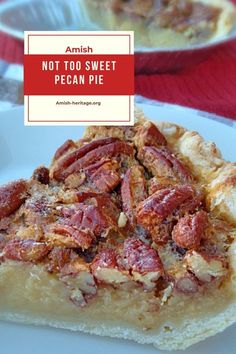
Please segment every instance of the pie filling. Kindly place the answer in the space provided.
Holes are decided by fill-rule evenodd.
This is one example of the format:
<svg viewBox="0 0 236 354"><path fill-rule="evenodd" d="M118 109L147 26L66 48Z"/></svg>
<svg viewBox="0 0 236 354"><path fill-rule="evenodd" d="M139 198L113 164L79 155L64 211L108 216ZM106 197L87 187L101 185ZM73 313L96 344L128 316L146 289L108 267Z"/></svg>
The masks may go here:
<svg viewBox="0 0 236 354"><path fill-rule="evenodd" d="M163 135L153 123L146 121L135 126L114 128L99 127L104 136L97 138L91 133L98 128L91 128L86 137L76 142L68 139L57 151L49 169L41 166L35 170L30 181L19 180L0 187L0 290L0 312L9 311L15 313L26 312L75 321L88 320L96 321L100 319L118 322L151 331L167 321L177 322L189 316L196 318L224 308L235 299L231 285L232 270L229 257L231 245L235 237L235 228L208 211L205 204L206 192L203 184L191 171L183 156L173 151Z"/></svg>
<svg viewBox="0 0 236 354"><path fill-rule="evenodd" d="M218 20L222 12L221 8L203 3L201 1L197 2L188 0L150 0L146 1L138 0L105 0L101 1L89 0L84 4L92 21L104 28L112 30L117 29L135 30L137 44L146 46L167 45L180 45L185 43L194 44L209 40L216 32Z"/></svg>

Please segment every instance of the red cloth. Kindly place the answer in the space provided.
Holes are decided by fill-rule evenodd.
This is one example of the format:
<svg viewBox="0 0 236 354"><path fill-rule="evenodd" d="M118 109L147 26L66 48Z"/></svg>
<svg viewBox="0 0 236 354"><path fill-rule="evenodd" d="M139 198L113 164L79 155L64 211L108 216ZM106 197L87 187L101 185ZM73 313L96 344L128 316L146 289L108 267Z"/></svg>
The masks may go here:
<svg viewBox="0 0 236 354"><path fill-rule="evenodd" d="M170 73L150 75L136 75L136 93L152 99L156 99L160 101L182 105L206 111L227 117L232 118L236 120L236 41L218 49L208 59L201 63L176 73ZM10 62L19 63L23 63L23 43L0 32L0 58ZM235 4L236 0L232 0Z"/></svg>
<svg viewBox="0 0 236 354"><path fill-rule="evenodd" d="M136 93L154 99L165 102L191 107L234 119L236 120L236 42L225 46L214 52L208 59L201 63L177 73L171 74L140 75L136 76Z"/></svg>

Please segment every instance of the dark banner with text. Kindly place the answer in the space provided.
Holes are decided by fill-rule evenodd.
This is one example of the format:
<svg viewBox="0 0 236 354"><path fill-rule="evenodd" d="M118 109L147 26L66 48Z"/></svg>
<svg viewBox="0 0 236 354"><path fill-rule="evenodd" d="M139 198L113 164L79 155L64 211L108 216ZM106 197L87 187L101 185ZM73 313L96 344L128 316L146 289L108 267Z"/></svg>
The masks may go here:
<svg viewBox="0 0 236 354"><path fill-rule="evenodd" d="M25 95L115 95L134 95L134 55L70 55L66 55L25 55L24 69L24 89Z"/></svg>

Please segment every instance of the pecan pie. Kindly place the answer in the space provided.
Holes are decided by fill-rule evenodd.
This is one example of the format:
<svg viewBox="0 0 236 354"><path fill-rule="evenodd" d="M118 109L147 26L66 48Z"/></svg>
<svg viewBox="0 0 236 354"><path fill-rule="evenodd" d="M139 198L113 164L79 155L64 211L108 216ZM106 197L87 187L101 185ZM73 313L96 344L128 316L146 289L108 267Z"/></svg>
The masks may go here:
<svg viewBox="0 0 236 354"><path fill-rule="evenodd" d="M83 138L77 141L67 140L56 152L49 168L42 166L36 169L29 180L19 180L0 187L0 319L47 325L102 335L132 339L141 343L148 343L163 349L177 349L184 348L218 332L236 321L236 165L225 161L214 143L204 141L200 135L173 124L164 122L156 125L144 118L142 112L136 110L136 124L132 127L91 127L87 129Z"/></svg>
<svg viewBox="0 0 236 354"><path fill-rule="evenodd" d="M114 30L135 30L135 41L138 46L151 47L182 47L211 41L227 34L232 28L236 22L235 7L229 0L85 0L79 0L87 19L103 29Z"/></svg>

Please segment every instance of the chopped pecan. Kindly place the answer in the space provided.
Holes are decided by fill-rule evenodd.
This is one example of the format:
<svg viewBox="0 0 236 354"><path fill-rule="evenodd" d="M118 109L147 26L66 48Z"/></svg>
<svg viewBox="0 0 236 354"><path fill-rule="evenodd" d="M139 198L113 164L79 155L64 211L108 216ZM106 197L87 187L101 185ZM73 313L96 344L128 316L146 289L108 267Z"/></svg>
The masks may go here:
<svg viewBox="0 0 236 354"><path fill-rule="evenodd" d="M123 179L121 189L121 195L122 199L123 209L132 226L135 222L135 210L138 204L142 201L147 197L146 188L146 183L143 172L143 168L140 166L133 166L127 171Z"/></svg>
<svg viewBox="0 0 236 354"><path fill-rule="evenodd" d="M23 180L18 180L5 185L0 187L0 219L1 219L10 215L19 208L26 198L27 188L27 182Z"/></svg>
<svg viewBox="0 0 236 354"><path fill-rule="evenodd" d="M96 236L100 235L110 226L106 218L103 214L101 210L95 206L91 205L79 204L75 213L69 220L69 224L83 230L89 230Z"/></svg>
<svg viewBox="0 0 236 354"><path fill-rule="evenodd" d="M183 276L176 280L175 284L175 288L177 291L186 295L191 295L197 293L199 288L198 283L196 279L193 275L189 274L185 274L187 275Z"/></svg>
<svg viewBox="0 0 236 354"><path fill-rule="evenodd" d="M69 263L73 258L77 257L76 253L73 250L65 248L57 247L56 247L52 249L48 256L49 262L47 265L47 271L51 273L59 273L67 263Z"/></svg>
<svg viewBox="0 0 236 354"><path fill-rule="evenodd" d="M78 194L78 199L82 203L76 203L73 207L67 208L62 208L61 213L62 219L68 219L63 222L71 226L74 226L79 229L90 230L96 238L98 236L107 237L110 230L115 230L119 233L122 233L118 226L118 222L120 211L110 196L106 194L102 194L91 192L83 192Z"/></svg>
<svg viewBox="0 0 236 354"><path fill-rule="evenodd" d="M174 186L176 182L170 179L156 177L152 177L148 182L148 194L151 195L160 190L163 189Z"/></svg>
<svg viewBox="0 0 236 354"><path fill-rule="evenodd" d="M42 166L38 168L33 172L33 174L32 178L37 181L43 184L48 185L50 180L49 177L49 172L48 168L47 168L43 166Z"/></svg>
<svg viewBox="0 0 236 354"><path fill-rule="evenodd" d="M69 152L72 148L73 149L77 148L77 145L73 142L75 141L70 140L66 140L64 144L58 148L55 154L53 159L54 161L57 160L65 154Z"/></svg>
<svg viewBox="0 0 236 354"><path fill-rule="evenodd" d="M141 125L136 135L135 134L134 142L137 147L137 148L141 148L144 146L152 146L157 147L161 145L167 145L167 141L163 135L159 130L156 125L151 122L147 121L142 125Z"/></svg>
<svg viewBox="0 0 236 354"><path fill-rule="evenodd" d="M155 227L155 232L152 232L152 239L155 244L159 245L163 245L167 243L171 238L171 234L173 229L174 223L170 220L164 220L160 225Z"/></svg>
<svg viewBox="0 0 236 354"><path fill-rule="evenodd" d="M199 247L202 238L206 227L208 222L207 213L201 210L193 215L187 215L179 220L177 224L174 228L172 233L172 237L176 244L180 247L190 249L194 249Z"/></svg>
<svg viewBox="0 0 236 354"><path fill-rule="evenodd" d="M60 273L60 280L63 281L70 290L70 299L74 304L78 306L83 307L87 304L88 300L92 298L96 295L97 291L97 287L93 276L90 271L89 265L84 262L81 258L77 257L69 263L66 264L62 269Z"/></svg>
<svg viewBox="0 0 236 354"><path fill-rule="evenodd" d="M84 172L78 172L80 173L75 173L68 176L65 180L65 186L70 189L75 189L81 186L86 180L86 176Z"/></svg>
<svg viewBox="0 0 236 354"><path fill-rule="evenodd" d="M3 254L5 258L18 261L29 262L33 262L33 263L41 261L48 253L50 248L49 247L45 242L38 242L29 239L27 240L14 239L9 241L6 245L3 250Z"/></svg>
<svg viewBox="0 0 236 354"><path fill-rule="evenodd" d="M133 156L134 151L133 146L129 144L122 141L116 141L116 142L105 145L100 146L77 159L65 169L64 165L63 168L59 167L54 173L54 178L60 181L62 181L66 178L71 174L77 172L102 159L107 159L117 156L122 155Z"/></svg>
<svg viewBox="0 0 236 354"><path fill-rule="evenodd" d="M119 165L117 161L108 160L104 160L87 167L84 172L89 176L89 179L92 183L98 190L100 192L105 193L110 192L116 188L119 184L121 180L119 173L116 171L119 169Z"/></svg>
<svg viewBox="0 0 236 354"><path fill-rule="evenodd" d="M94 238L90 230L79 230L73 227L73 226L57 224L52 224L49 231L45 233L45 239L46 237L48 243L54 247L62 247L75 248L88 249L92 244Z"/></svg>
<svg viewBox="0 0 236 354"><path fill-rule="evenodd" d="M220 256L210 256L202 252L190 251L186 254L185 258L187 265L187 266L195 275L200 281L208 283L217 278L221 278L227 274L227 265L224 259Z"/></svg>
<svg viewBox="0 0 236 354"><path fill-rule="evenodd" d="M76 195L76 201L80 203L82 203L88 199L93 198L101 198L99 197L109 198L109 196L104 194L102 194L92 191L83 191L81 192L77 192Z"/></svg>
<svg viewBox="0 0 236 354"><path fill-rule="evenodd" d="M66 175L64 175L64 171L70 166L78 160L82 158L88 153L92 151L97 149L99 147L105 146L112 143L116 142L118 139L114 138L106 138L104 139L99 139L92 142L88 143L77 149L69 153L58 161L56 165L53 169L53 176L56 180L61 181L62 181L71 174L80 170L80 168L76 169L70 173ZM94 162L98 160L96 158Z"/></svg>
<svg viewBox="0 0 236 354"><path fill-rule="evenodd" d="M158 191L139 204L137 208L137 221L145 228L151 233L155 234L158 229L156 229L167 217L171 215L178 210L184 205L185 206L187 201L194 198L195 193L193 188L189 185L176 185L178 186L163 189Z"/></svg>
<svg viewBox="0 0 236 354"><path fill-rule="evenodd" d="M98 281L103 282L109 284L117 284L127 282L129 279L127 270L119 264L118 260L118 256L116 252L114 250L110 249L106 249L97 254L91 265L91 270L94 276Z"/></svg>
<svg viewBox="0 0 236 354"><path fill-rule="evenodd" d="M145 146L139 151L138 156L139 159L143 164L153 175L170 179L176 179L184 183L188 183L192 181L192 177L189 171L175 156L169 149L165 147L159 148L149 146Z"/></svg>
<svg viewBox="0 0 236 354"><path fill-rule="evenodd" d="M163 273L163 266L160 258L156 250L155 251L152 247L138 239L134 238L127 238L124 243L124 255L127 265L127 266L131 273L134 280L143 284L146 290L150 290L154 288L156 282Z"/></svg>

